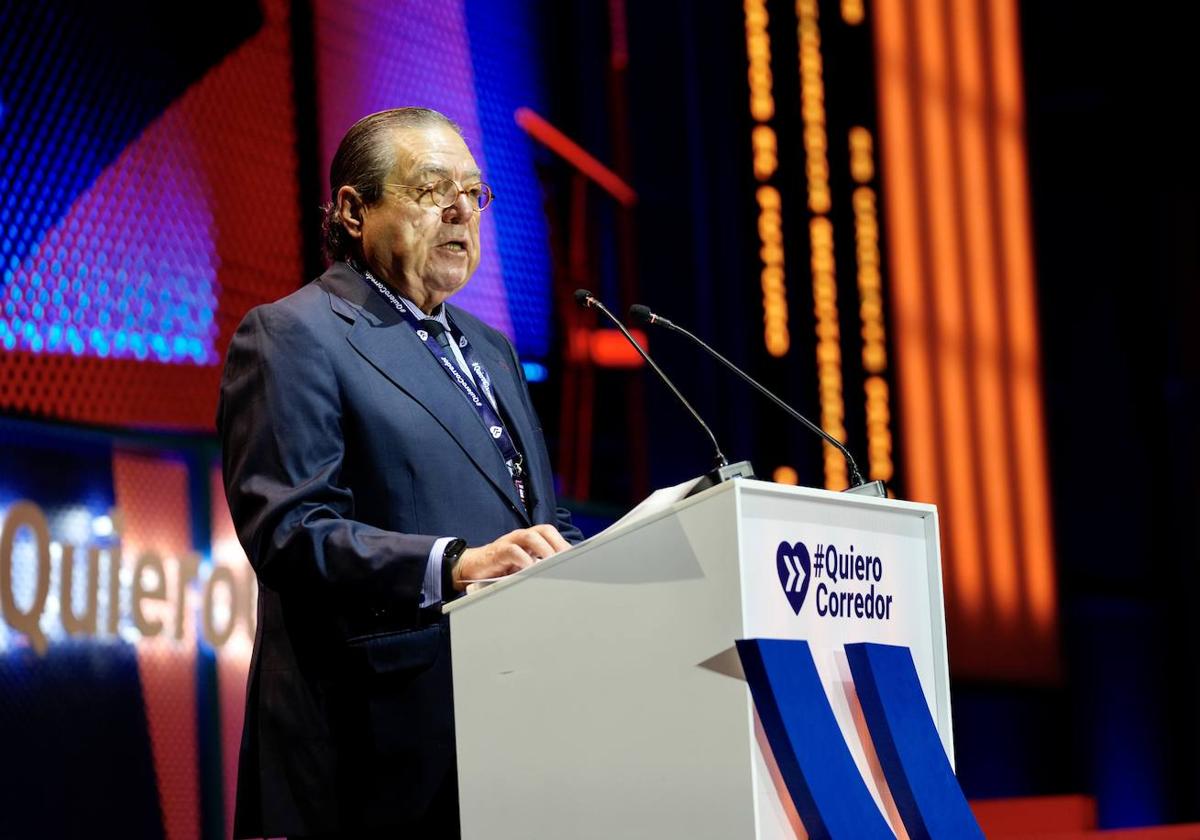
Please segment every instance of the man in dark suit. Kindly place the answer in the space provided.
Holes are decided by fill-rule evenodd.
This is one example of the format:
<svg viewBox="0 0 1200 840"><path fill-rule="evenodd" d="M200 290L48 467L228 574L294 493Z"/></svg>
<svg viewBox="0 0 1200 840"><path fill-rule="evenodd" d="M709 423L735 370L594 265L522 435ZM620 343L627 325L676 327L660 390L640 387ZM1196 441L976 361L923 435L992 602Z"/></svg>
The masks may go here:
<svg viewBox="0 0 1200 840"><path fill-rule="evenodd" d="M510 574L583 538L556 503L547 451L515 350L501 334L444 301L465 284L479 263L479 223L492 196L456 126L435 111L398 109L368 116L349 130L332 162L325 240L334 264L319 279L281 300L249 312L229 348L218 413L226 492L238 535L259 577L259 612L239 767L235 836L457 837L458 824L448 627L439 607L473 580Z"/></svg>

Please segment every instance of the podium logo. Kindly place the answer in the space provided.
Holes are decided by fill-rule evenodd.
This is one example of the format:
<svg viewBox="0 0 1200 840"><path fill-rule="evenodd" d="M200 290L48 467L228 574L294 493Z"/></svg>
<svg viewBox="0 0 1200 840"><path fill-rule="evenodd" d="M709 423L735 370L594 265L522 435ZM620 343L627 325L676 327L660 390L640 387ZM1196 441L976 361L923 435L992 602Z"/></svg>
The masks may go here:
<svg viewBox="0 0 1200 840"><path fill-rule="evenodd" d="M785 595L795 614L799 615L809 589L811 564L809 552L804 544L799 542L793 544L783 541L777 547L777 569L781 586Z"/></svg>
<svg viewBox="0 0 1200 840"><path fill-rule="evenodd" d="M804 543L782 541L777 548L777 570L782 591L798 617L811 585L815 579L815 618L889 621L892 617L895 596L886 591L891 587L885 581L885 566L881 557L856 551L853 544L844 552L831 544L817 543L811 553Z"/></svg>

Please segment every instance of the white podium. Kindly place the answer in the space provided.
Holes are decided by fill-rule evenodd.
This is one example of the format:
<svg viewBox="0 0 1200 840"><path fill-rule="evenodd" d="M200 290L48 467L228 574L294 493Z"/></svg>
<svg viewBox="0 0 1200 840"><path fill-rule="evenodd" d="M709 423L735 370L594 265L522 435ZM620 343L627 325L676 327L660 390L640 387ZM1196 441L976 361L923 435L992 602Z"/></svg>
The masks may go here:
<svg viewBox="0 0 1200 840"><path fill-rule="evenodd" d="M665 838L730 840L804 837L763 737L733 643L740 638L807 639L838 724L867 786L893 829L900 825L857 703L842 645L859 641L909 646L928 704L948 757L953 758L937 517L934 506L737 479L680 502L668 510L602 535L448 605L451 627L462 837L466 840Z"/></svg>

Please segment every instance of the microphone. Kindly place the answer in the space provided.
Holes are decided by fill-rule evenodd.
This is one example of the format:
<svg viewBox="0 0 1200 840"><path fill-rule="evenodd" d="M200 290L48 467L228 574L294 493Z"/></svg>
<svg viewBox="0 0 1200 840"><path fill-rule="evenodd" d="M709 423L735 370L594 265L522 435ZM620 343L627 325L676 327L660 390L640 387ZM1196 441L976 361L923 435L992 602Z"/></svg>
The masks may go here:
<svg viewBox="0 0 1200 840"><path fill-rule="evenodd" d="M689 496L709 487L735 477L753 477L753 471L749 462L745 461L729 464L709 426L673 383L638 343L619 320L589 290L577 289L574 294L575 301L582 309L593 308L599 311L614 324L658 376L667 386L683 406L701 427L711 441L715 454L715 468L706 474L689 492Z"/></svg>
<svg viewBox="0 0 1200 840"><path fill-rule="evenodd" d="M656 325L681 334L687 337L790 415L839 450L844 457L851 473L853 484L847 491L856 494L885 497L886 489L882 481L867 482L863 477L852 455L843 443L809 420L739 368L690 331L655 313L646 305L636 304L630 308L630 315L634 320L650 325Z"/></svg>

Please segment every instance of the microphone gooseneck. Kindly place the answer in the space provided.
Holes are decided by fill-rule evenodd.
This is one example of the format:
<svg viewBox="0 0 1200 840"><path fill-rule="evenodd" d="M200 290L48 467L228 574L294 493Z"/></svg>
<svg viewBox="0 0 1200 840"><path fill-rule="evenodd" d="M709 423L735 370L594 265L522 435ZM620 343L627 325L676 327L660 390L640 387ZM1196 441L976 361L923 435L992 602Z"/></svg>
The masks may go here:
<svg viewBox="0 0 1200 840"><path fill-rule="evenodd" d="M728 462L709 426L673 383L650 357L619 320L589 290L579 289L574 292L575 301L582 308L593 308L598 310L614 324L665 384L706 433L712 444L716 458L716 467L720 469L728 466Z"/></svg>
<svg viewBox="0 0 1200 840"><path fill-rule="evenodd" d="M800 422L833 446L843 455L850 470L853 483L852 489L873 485L875 482L868 483L863 477L852 455L843 443L801 414L738 367L690 331L655 313L647 305L635 304L630 309L630 316L635 320L648 325L659 326L681 334L697 344L726 367L765 396L794 419Z"/></svg>

